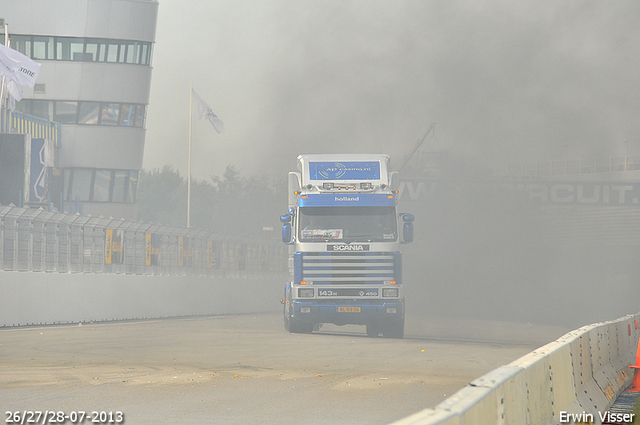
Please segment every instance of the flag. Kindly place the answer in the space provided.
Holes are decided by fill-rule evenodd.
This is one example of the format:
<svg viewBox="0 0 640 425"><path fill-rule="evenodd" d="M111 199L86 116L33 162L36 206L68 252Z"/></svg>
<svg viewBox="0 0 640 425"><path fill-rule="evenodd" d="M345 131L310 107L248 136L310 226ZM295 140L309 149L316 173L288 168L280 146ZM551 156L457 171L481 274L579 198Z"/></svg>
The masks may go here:
<svg viewBox="0 0 640 425"><path fill-rule="evenodd" d="M196 118L201 119L208 119L218 133L224 133L224 127L223 123L220 119L212 110L208 104L192 89L192 93L194 98L195 114Z"/></svg>
<svg viewBox="0 0 640 425"><path fill-rule="evenodd" d="M24 95L18 84L33 87L37 78L40 69L40 65L21 53L4 45L0 44L0 74L6 77L7 88L9 95L9 106L12 112L15 110L15 102L21 100Z"/></svg>
<svg viewBox="0 0 640 425"><path fill-rule="evenodd" d="M21 101L24 96L24 94L18 85L14 80L8 80L7 85L7 90L10 95L9 100L9 105L11 112L15 111L15 103Z"/></svg>
<svg viewBox="0 0 640 425"><path fill-rule="evenodd" d="M12 80L21 85L25 85L31 87L35 86L34 85L40 69L40 65L21 53L4 45L0 44L0 75L4 75L10 80Z"/></svg>

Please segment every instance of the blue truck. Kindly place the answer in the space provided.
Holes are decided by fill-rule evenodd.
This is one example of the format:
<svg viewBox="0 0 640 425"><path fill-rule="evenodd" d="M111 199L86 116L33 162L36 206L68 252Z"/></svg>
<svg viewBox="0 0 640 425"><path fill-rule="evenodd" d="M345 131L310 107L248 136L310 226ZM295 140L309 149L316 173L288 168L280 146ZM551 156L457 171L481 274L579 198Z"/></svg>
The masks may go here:
<svg viewBox="0 0 640 425"><path fill-rule="evenodd" d="M413 238L413 215L397 212L397 192L393 190L396 172L389 172L389 156L380 154L366 155L299 155L298 160L298 172L290 172L288 176L288 212L281 216L283 242L289 246L289 264L290 280L286 283L283 300L285 329L292 333L310 333L327 323L342 325L350 324L365 325L367 336L374 337L402 338L404 334L405 304L403 293L401 244L411 242Z"/></svg>

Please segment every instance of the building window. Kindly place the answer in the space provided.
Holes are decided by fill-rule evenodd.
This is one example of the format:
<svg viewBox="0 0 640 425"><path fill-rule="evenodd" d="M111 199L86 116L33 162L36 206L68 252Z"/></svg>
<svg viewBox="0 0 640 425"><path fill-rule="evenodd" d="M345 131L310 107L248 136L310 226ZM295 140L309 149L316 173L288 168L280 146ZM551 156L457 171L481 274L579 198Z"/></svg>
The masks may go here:
<svg viewBox="0 0 640 425"><path fill-rule="evenodd" d="M137 105L123 104L121 111L121 119L120 124L124 126L134 126L135 122L136 109Z"/></svg>
<svg viewBox="0 0 640 425"><path fill-rule="evenodd" d="M77 200L84 201L89 201L91 198L91 194L93 170L89 169L74 169L69 182L68 194L69 193L71 197L67 200L73 201Z"/></svg>
<svg viewBox="0 0 640 425"><path fill-rule="evenodd" d="M114 183L113 190L113 199L112 197L113 202L125 202L128 176L128 171L121 170L117 170L115 173Z"/></svg>
<svg viewBox="0 0 640 425"><path fill-rule="evenodd" d="M86 202L134 203L136 198L138 178L138 170L132 170L86 169L86 168L70 168L64 170L64 200L72 202L78 200Z"/></svg>
<svg viewBox="0 0 640 425"><path fill-rule="evenodd" d="M114 103L101 103L100 124L103 125L118 125L119 123L120 108L120 104Z"/></svg>
<svg viewBox="0 0 640 425"><path fill-rule="evenodd" d="M122 63L150 66L151 61L151 43L147 42L128 40L117 40L94 38L60 37L24 35L10 35L12 48L35 60L47 60ZM3 33L0 37L0 42L5 45Z"/></svg>
<svg viewBox="0 0 640 425"><path fill-rule="evenodd" d="M64 37L55 37L56 42L55 43L56 49L55 56L56 60L63 60L84 61L84 39L80 38Z"/></svg>
<svg viewBox="0 0 640 425"><path fill-rule="evenodd" d="M109 196L111 189L112 171L108 170L96 170L96 174L94 183L93 198L92 198L94 202L107 202L110 200Z"/></svg>
<svg viewBox="0 0 640 425"><path fill-rule="evenodd" d="M139 61L140 64L150 64L151 60L150 59L151 44L149 43L142 43L141 46L142 47L141 51L141 55Z"/></svg>
<svg viewBox="0 0 640 425"><path fill-rule="evenodd" d="M118 59L118 56L119 44L115 43L108 43L107 45L106 43L107 52L105 61L108 62L113 63L117 63Z"/></svg>
<svg viewBox="0 0 640 425"><path fill-rule="evenodd" d="M49 60L54 58L54 41L53 37L33 36L33 44L32 55L33 59L40 60Z"/></svg>
<svg viewBox="0 0 640 425"><path fill-rule="evenodd" d="M125 198L125 202L130 203L136 202L135 201L137 193L138 179L138 171L130 170L128 179L127 184L128 185L127 192Z"/></svg>
<svg viewBox="0 0 640 425"><path fill-rule="evenodd" d="M137 127L144 127L144 124L146 120L146 109L144 105L137 105L137 114L136 112L135 117L134 126Z"/></svg>
<svg viewBox="0 0 640 425"><path fill-rule="evenodd" d="M57 101L55 102L51 102L55 104L55 111L53 117L53 121L62 124L77 124L78 120L78 110L77 106L78 102L66 101Z"/></svg>
<svg viewBox="0 0 640 425"><path fill-rule="evenodd" d="M29 57L33 57L31 48L31 44L32 36L21 36L17 35L10 37L10 47ZM4 33L2 36L2 44L4 44Z"/></svg>
<svg viewBox="0 0 640 425"><path fill-rule="evenodd" d="M66 200L70 199L70 195L69 191L71 179L71 170L64 170L63 175L64 182L63 191L64 199Z"/></svg>
<svg viewBox="0 0 640 425"><path fill-rule="evenodd" d="M134 64L138 62L139 58L139 43L135 42L130 42L127 44L126 63Z"/></svg>
<svg viewBox="0 0 640 425"><path fill-rule="evenodd" d="M80 102L79 111L78 124L82 124L95 125L99 124L99 118L100 102Z"/></svg>
<svg viewBox="0 0 640 425"><path fill-rule="evenodd" d="M17 103L16 106L16 110L35 117L40 118L51 121L52 111L53 113L53 107L52 103L48 101L36 100L24 100Z"/></svg>
<svg viewBox="0 0 640 425"><path fill-rule="evenodd" d="M127 104L104 102L51 101L42 100L24 99L16 105L16 109L20 112L50 121L54 121L63 124L101 125L113 126L144 127L145 105L137 104Z"/></svg>
<svg viewBox="0 0 640 425"><path fill-rule="evenodd" d="M101 44L98 43L94 41L88 41L85 45L85 59L87 59L87 61L100 61L99 56Z"/></svg>

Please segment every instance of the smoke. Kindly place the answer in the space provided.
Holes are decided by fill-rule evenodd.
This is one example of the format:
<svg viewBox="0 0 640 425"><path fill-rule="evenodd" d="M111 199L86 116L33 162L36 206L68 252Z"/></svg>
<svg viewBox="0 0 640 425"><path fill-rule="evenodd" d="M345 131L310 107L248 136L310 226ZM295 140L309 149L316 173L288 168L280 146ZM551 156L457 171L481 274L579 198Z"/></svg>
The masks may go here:
<svg viewBox="0 0 640 425"><path fill-rule="evenodd" d="M567 206L563 207L536 204L529 201L523 193L510 193L494 183L471 178L465 181L441 180L427 199L420 202L405 202L401 209L415 214L415 241L403 247L404 286L407 297L407 315L428 320L435 317L452 319L529 322L560 325L570 329L601 321L610 320L637 312L640 283L639 246L626 236L638 232L636 222L623 218L638 214L632 207Z"/></svg>
<svg viewBox="0 0 640 425"><path fill-rule="evenodd" d="M145 164L161 167L173 157L156 151L186 137L187 110L176 123L176 98L182 98L179 104L188 106L186 83L177 94L174 75L185 75L225 122L228 133L218 137L207 127L195 125L200 150L207 157L198 160L193 172L202 174L208 160L222 168L231 162L269 173L289 168L298 153L351 152L385 152L401 158L432 121L437 123L439 139L451 150L469 153L490 166L499 167L509 162L619 155L624 153L623 139L633 140L632 150L640 152L640 136L634 114L638 106L638 50L640 42L636 21L640 6L630 1L613 5L596 2L544 2L513 4L491 0L479 2L370 2L351 0L341 2L275 1L235 4L226 0L210 7L194 1L192 9L164 1L160 7ZM254 155L247 155L243 148L250 148ZM181 127L180 132L164 129Z"/></svg>
<svg viewBox="0 0 640 425"><path fill-rule="evenodd" d="M214 3L192 0L188 2L160 2L144 165L148 170L169 164L186 175L189 81L225 123L226 133L219 135L205 122L194 122L193 175L202 180L222 173L226 166L234 163L242 175L266 174L278 178L295 169L296 155L318 153L389 153L396 167L432 122L436 123L437 140L455 160L470 163L467 168L499 172L509 163L562 159L597 158L640 154L640 121L636 118L640 96L640 26L639 2L553 1L521 2L483 1L299 1L271 0L239 2L223 0ZM545 231L543 219L533 225L531 212L521 205L505 203L488 195L471 199L450 193L416 209L416 244L407 247L408 275L425 281L425 305L440 313L481 314L493 319L500 312L529 320L552 319L547 312L562 312L565 321L590 321L593 315L576 316L562 306L570 302L569 294L595 290L602 282L629 281L637 275L630 258L613 267L620 255L594 246L567 254L560 245L543 244L536 236ZM583 311L598 308L590 303ZM477 311L483 301L486 311Z"/></svg>
<svg viewBox="0 0 640 425"><path fill-rule="evenodd" d="M368 2L356 0L326 2L270 0L266 2L218 2L215 7L195 0L190 8L164 1L160 6L145 160L145 168L160 167L167 163L183 169L184 150L188 123L188 84L176 85L175 75L185 76L225 122L227 133L219 137L200 122L194 123L195 148L203 155L194 162L194 173L205 179L207 168L223 169L228 164L245 165L247 169L277 174L290 168L299 153L384 152L401 159L431 122L437 122L438 136L450 151L471 154L488 166L499 167L509 162L619 155L624 154L623 139L631 139L634 153L640 152L639 126L634 114L638 106L638 51L640 40L636 23L640 7L637 3L564 2L506 3L493 0L478 2Z"/></svg>

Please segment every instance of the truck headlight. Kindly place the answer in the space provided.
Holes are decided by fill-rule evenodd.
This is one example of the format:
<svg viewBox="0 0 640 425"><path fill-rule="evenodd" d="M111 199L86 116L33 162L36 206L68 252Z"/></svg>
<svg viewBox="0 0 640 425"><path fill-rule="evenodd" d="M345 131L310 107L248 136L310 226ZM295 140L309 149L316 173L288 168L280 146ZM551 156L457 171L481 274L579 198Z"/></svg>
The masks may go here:
<svg viewBox="0 0 640 425"><path fill-rule="evenodd" d="M382 296L385 297L397 297L398 295L398 288L383 288L382 292Z"/></svg>
<svg viewBox="0 0 640 425"><path fill-rule="evenodd" d="M298 291L298 297L303 298L313 298L314 296L314 292L313 288L299 288Z"/></svg>

